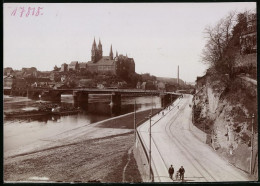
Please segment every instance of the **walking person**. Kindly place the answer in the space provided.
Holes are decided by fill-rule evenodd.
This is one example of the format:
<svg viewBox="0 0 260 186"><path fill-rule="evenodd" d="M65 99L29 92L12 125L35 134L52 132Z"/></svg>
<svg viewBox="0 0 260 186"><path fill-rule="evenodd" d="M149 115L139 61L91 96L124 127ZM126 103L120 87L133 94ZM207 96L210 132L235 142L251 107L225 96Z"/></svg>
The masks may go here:
<svg viewBox="0 0 260 186"><path fill-rule="evenodd" d="M172 165L171 165L168 172L169 172L169 176L172 180L173 179L174 169Z"/></svg>
<svg viewBox="0 0 260 186"><path fill-rule="evenodd" d="M180 178L183 182L184 180L184 176L185 170L182 165L180 169L179 168Z"/></svg>

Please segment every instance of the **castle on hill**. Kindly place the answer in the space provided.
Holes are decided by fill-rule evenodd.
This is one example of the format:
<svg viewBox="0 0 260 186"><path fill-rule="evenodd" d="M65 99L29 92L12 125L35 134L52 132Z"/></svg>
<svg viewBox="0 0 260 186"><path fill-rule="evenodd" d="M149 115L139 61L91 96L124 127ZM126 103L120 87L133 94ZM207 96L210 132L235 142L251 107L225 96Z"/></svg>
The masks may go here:
<svg viewBox="0 0 260 186"><path fill-rule="evenodd" d="M119 56L117 51L115 57L113 53L112 45L111 44L109 55L107 56L103 56L103 52L102 45L100 39L98 45L96 44L95 37L94 39L91 51L91 60L87 62L79 63L76 61L71 62L69 65L65 64L64 63L61 67L61 71L79 70L84 69L85 69L93 73L104 74L114 74L112 75L128 74L135 73L135 63L133 58L129 58L127 55L125 56L121 54Z"/></svg>

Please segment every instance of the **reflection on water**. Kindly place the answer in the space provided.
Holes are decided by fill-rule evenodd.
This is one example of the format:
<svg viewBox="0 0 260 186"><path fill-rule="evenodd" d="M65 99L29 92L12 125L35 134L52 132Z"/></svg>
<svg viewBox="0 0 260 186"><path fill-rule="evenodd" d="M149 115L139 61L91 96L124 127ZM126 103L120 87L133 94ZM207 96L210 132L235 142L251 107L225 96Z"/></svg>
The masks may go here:
<svg viewBox="0 0 260 186"><path fill-rule="evenodd" d="M82 112L76 115L62 116L43 116L36 118L26 119L4 120L4 152L18 148L25 145L31 144L40 140L59 134L63 132L68 131L81 126L86 125L93 123L119 115L128 113L134 111L134 103L136 100L136 110L143 110L152 108L159 108L161 103L159 97L152 96L142 97L126 97L122 96L121 101L121 107L112 107L111 109L110 103L111 99L110 95L89 95L89 100L88 104L84 103L79 104L82 110ZM23 97L14 97L4 96L4 112L8 112L20 110L30 110L37 109L41 101L42 100L33 100ZM75 106L72 95L61 95L61 102L56 104L67 105L72 107Z"/></svg>

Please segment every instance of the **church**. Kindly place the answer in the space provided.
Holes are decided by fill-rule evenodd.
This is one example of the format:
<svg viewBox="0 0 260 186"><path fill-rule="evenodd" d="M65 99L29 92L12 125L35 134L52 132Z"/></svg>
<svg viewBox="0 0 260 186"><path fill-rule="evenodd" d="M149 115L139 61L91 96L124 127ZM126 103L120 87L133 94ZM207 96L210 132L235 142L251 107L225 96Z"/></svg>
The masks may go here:
<svg viewBox="0 0 260 186"><path fill-rule="evenodd" d="M113 52L111 44L109 56L103 56L102 43L101 45L100 39L98 45L96 44L95 37L94 39L91 51L91 61L87 61L87 69L91 72L95 72L99 74L110 74L117 75L135 73L135 63L133 59L134 58L128 58L126 54L126 56L120 55L118 55L117 51L115 58Z"/></svg>

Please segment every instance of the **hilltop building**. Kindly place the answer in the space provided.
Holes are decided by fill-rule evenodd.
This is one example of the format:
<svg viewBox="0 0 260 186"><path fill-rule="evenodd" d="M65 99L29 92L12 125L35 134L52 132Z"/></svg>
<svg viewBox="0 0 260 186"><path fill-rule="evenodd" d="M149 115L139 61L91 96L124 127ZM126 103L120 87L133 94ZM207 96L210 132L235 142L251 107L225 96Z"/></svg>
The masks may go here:
<svg viewBox="0 0 260 186"><path fill-rule="evenodd" d="M112 44L110 48L109 56L103 56L102 43L101 45L100 39L97 47L95 40L95 38L92 45L91 54L91 61L87 61L87 69L91 72L95 72L99 74L106 74L108 73L116 75L124 74L135 73L135 64L133 58L128 58L126 54L126 56L120 55L116 52L116 56L114 57L112 46Z"/></svg>
<svg viewBox="0 0 260 186"><path fill-rule="evenodd" d="M126 55L125 56L121 54L119 56L117 50L115 57L113 52L112 45L111 45L110 49L109 56L103 56L103 51L101 42L99 39L99 43L97 46L95 39L94 40L92 45L91 54L91 60L87 62L83 62L73 61L69 64L64 63L61 66L60 72L65 72L73 70L74 71L81 71L86 70L93 73L102 74L127 75L135 72L135 63L133 58L129 58L126 53Z"/></svg>

